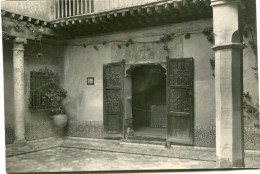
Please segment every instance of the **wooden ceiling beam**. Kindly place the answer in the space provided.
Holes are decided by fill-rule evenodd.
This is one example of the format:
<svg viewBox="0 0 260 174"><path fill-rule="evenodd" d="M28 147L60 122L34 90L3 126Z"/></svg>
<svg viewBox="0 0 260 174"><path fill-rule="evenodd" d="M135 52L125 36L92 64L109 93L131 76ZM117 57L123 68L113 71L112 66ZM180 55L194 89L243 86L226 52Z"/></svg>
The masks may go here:
<svg viewBox="0 0 260 174"><path fill-rule="evenodd" d="M66 26L65 22L60 22L59 25L60 23L60 27L65 28Z"/></svg>
<svg viewBox="0 0 260 174"><path fill-rule="evenodd" d="M48 23L47 21L43 21L41 25L41 26L45 27L49 24Z"/></svg>
<svg viewBox="0 0 260 174"><path fill-rule="evenodd" d="M19 16L18 20L21 21L23 21L24 18L22 14L21 16Z"/></svg>
<svg viewBox="0 0 260 174"><path fill-rule="evenodd" d="M163 5L158 5L153 9L155 9L156 17L160 17L159 18L162 22L163 23L167 23L171 22L171 15L169 15L167 10L165 9L170 7L165 6L167 7L164 6L166 5L161 6ZM167 4L168 6L170 5L168 4Z"/></svg>
<svg viewBox="0 0 260 174"><path fill-rule="evenodd" d="M81 19L78 19L78 24L82 25L85 24L85 20Z"/></svg>
<svg viewBox="0 0 260 174"><path fill-rule="evenodd" d="M72 21L68 21L68 19L65 23L65 24L67 27L72 26L72 22L71 24Z"/></svg>
<svg viewBox="0 0 260 174"><path fill-rule="evenodd" d="M1 16L6 16L7 12L3 10L1 12Z"/></svg>
<svg viewBox="0 0 260 174"><path fill-rule="evenodd" d="M37 19L33 22L35 25L39 25L40 23L39 19Z"/></svg>
<svg viewBox="0 0 260 174"><path fill-rule="evenodd" d="M61 28L59 23L55 23L54 25L53 23L53 27L56 29L60 29Z"/></svg>
<svg viewBox="0 0 260 174"><path fill-rule="evenodd" d="M85 22L86 23L84 24L91 25L93 24L92 19L88 18L84 20Z"/></svg>
<svg viewBox="0 0 260 174"><path fill-rule="evenodd" d="M135 18L137 22L138 22L140 26L147 26L147 23L143 15L142 17L138 12L138 9L131 9L130 11L130 15L134 18Z"/></svg>
<svg viewBox="0 0 260 174"><path fill-rule="evenodd" d="M122 23L121 25L115 16L113 12L112 14L107 14L106 17L107 22L109 23L111 27L111 31L116 31L117 28L120 27L118 28L122 27Z"/></svg>
<svg viewBox="0 0 260 174"><path fill-rule="evenodd" d="M43 27L41 26L37 27L37 32L32 32L30 28L26 27L28 25L27 22L9 18L10 17L2 17L2 27L3 31L6 31L7 35L14 37L18 37L26 39L31 39L33 40L38 36L39 32L44 36L59 38L63 37L64 35L48 27ZM14 27L9 27L16 25L17 25L22 27L23 28L23 32L19 31Z"/></svg>
<svg viewBox="0 0 260 174"><path fill-rule="evenodd" d="M14 19L16 15L12 13L10 15L11 20L12 19Z"/></svg>
<svg viewBox="0 0 260 174"><path fill-rule="evenodd" d="M79 25L79 24L78 20L72 20L71 23L73 26Z"/></svg>
<svg viewBox="0 0 260 174"><path fill-rule="evenodd" d="M32 18L28 17L26 21L26 22L31 23L32 22Z"/></svg>

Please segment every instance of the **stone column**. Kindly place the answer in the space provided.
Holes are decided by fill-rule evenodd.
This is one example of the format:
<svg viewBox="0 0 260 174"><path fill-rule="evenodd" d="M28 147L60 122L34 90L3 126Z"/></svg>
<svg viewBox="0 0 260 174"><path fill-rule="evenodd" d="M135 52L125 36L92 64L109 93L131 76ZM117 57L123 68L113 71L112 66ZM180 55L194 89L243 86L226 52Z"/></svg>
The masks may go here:
<svg viewBox="0 0 260 174"><path fill-rule="evenodd" d="M24 91L25 93L24 80L24 46L27 42L25 39L15 38L13 42L13 59L14 87L14 104L15 124L15 143L25 143L25 123L24 119L25 109L25 98Z"/></svg>
<svg viewBox="0 0 260 174"><path fill-rule="evenodd" d="M242 26L243 22L241 17L242 5L239 0L211 0L211 5L213 8L213 22L215 41L213 48L215 52L215 87L216 109L216 145L217 167L223 168L244 167L244 155L243 132L243 58L243 47Z"/></svg>

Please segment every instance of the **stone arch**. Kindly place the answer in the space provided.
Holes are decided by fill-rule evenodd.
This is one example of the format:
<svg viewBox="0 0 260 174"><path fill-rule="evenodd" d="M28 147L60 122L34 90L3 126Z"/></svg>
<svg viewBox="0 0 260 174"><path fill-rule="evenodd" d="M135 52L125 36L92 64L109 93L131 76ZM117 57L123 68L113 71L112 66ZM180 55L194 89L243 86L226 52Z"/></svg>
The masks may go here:
<svg viewBox="0 0 260 174"><path fill-rule="evenodd" d="M136 64L126 65L125 68L125 73L127 77L130 77L131 76L133 71L138 67L143 66L147 66L151 65L160 66L164 73L166 74L166 62L162 62L164 63L146 63Z"/></svg>

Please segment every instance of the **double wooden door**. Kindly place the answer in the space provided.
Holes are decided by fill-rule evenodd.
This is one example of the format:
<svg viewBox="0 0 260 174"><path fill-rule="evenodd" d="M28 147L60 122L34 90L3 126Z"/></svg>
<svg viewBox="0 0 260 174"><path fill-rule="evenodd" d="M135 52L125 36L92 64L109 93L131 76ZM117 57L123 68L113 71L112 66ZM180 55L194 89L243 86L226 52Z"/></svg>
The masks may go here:
<svg viewBox="0 0 260 174"><path fill-rule="evenodd" d="M194 104L193 100L194 96L193 91L193 58L181 58L179 59L167 59L166 93L167 133L167 141L179 144L185 144L192 145L193 143L194 129ZM104 126L106 134L123 134L124 106L124 80L125 74L124 65L124 61L120 62L112 63L104 65L103 69L104 109Z"/></svg>

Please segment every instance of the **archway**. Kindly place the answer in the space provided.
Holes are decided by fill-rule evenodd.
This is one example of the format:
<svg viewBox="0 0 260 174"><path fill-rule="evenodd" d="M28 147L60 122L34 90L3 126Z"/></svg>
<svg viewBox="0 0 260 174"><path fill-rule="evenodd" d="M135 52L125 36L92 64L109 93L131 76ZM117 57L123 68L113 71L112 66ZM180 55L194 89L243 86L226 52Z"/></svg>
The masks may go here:
<svg viewBox="0 0 260 174"><path fill-rule="evenodd" d="M142 64L135 67L131 69L132 85L132 106L133 124L133 128L136 136L148 137L159 138L166 138L166 127L167 121L166 123L167 118L166 111L166 73L165 75L166 70L159 64Z"/></svg>

